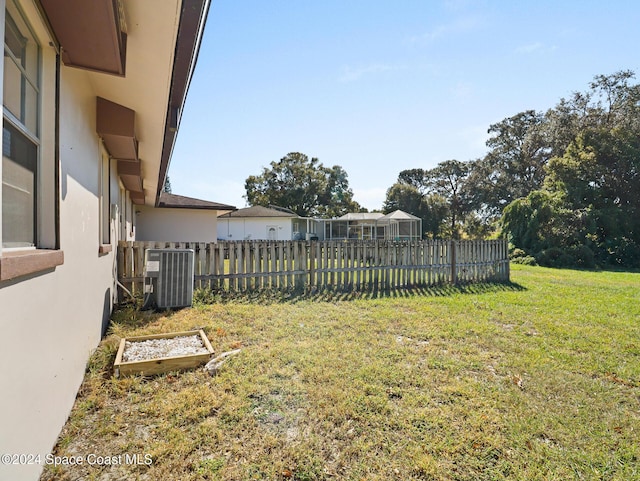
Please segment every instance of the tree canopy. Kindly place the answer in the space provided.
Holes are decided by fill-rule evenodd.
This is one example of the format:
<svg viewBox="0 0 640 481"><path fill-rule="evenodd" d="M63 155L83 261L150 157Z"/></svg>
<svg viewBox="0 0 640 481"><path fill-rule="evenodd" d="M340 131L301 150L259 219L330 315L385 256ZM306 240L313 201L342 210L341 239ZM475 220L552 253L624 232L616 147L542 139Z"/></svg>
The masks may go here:
<svg viewBox="0 0 640 481"><path fill-rule="evenodd" d="M396 182L387 192L385 211L397 207L421 217L425 226L435 218L425 207L426 199L440 199L446 206L446 213L440 217L440 224L434 235L473 237L493 232L507 236L517 254L545 265L571 265L588 266L609 264L640 267L640 86L634 83L635 74L627 69L608 75L596 75L585 92L576 92L545 112L526 110L489 126L486 156L466 162L452 161L442 162L432 169L414 168L401 171Z"/></svg>
<svg viewBox="0 0 640 481"><path fill-rule="evenodd" d="M305 217L319 216L326 217L335 217L347 213L361 210L361 206L353 200L353 192L349 186L347 172L340 166L326 167L316 158L310 158L306 155L298 152L291 152L278 161L272 161L269 168L263 168L262 174L249 176L245 181L246 199L250 205L260 205L264 206L275 205L287 208L299 215Z"/></svg>
<svg viewBox="0 0 640 481"><path fill-rule="evenodd" d="M163 187L163 192L170 194L172 193L172 189L170 179L168 175L167 174Z"/></svg>
<svg viewBox="0 0 640 481"><path fill-rule="evenodd" d="M461 224L470 207L468 191L466 182L470 171L469 164L455 160L449 160L438 164L435 168L426 170L420 169L412 169L401 171L395 184L388 189L385 202L383 206L383 212L389 212L399 209L419 217L423 220L424 233L433 238L444 236L459 237Z"/></svg>
<svg viewBox="0 0 640 481"><path fill-rule="evenodd" d="M640 85L634 83L635 73L629 70L622 70L609 75L596 75L583 92L575 92L544 112L525 110L488 126L487 153L482 158L466 161L448 160L428 169L419 166L401 171L396 181L387 191L383 209L386 213L399 209L422 218L424 235L431 237L469 238L494 234L508 237L515 255L520 258L550 266L577 266L612 265L640 268ZM251 205L277 205L289 208L301 216L337 216L362 209L353 199L346 171L340 166L326 167L316 159L294 151L245 181L246 198Z"/></svg>

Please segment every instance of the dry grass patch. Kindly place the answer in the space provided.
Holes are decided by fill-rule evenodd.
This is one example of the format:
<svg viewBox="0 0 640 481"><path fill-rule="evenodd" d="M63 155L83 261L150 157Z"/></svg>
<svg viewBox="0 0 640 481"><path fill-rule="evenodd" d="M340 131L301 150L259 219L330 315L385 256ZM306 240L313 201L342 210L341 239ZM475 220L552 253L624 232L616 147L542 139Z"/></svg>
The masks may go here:
<svg viewBox="0 0 640 481"><path fill-rule="evenodd" d="M266 302L261 298L229 300L165 315L131 312L117 314L112 332L92 358L76 404L55 449L56 456L85 455L151 454L152 464L47 468L42 479L317 480L421 480L640 479L640 292L640 273L597 273L516 267L513 276L516 285L434 290L417 295L373 296L369 294L337 297L326 293L307 299ZM192 329L203 327L217 353L241 347L242 353L230 359L215 378L200 370L150 378L111 378L111 367L119 337Z"/></svg>

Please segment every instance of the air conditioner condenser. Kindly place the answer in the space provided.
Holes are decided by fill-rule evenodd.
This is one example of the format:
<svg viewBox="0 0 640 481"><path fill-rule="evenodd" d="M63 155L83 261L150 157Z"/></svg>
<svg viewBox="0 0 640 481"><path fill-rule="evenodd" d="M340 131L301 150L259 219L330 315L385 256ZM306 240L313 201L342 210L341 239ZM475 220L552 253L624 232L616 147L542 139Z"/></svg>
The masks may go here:
<svg viewBox="0 0 640 481"><path fill-rule="evenodd" d="M161 309L187 307L192 305L194 280L194 249L147 249L145 255L144 283L145 307L154 305Z"/></svg>

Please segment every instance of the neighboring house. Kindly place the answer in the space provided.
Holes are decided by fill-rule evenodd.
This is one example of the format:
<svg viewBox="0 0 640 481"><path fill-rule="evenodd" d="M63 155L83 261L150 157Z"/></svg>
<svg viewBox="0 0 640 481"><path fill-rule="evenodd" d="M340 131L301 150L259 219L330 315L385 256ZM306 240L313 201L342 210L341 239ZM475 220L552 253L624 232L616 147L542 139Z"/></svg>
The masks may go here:
<svg viewBox="0 0 640 481"><path fill-rule="evenodd" d="M0 211L0 363L0 453L47 456L67 418L84 375L86 363L105 330L116 295L116 241L136 239L135 211L156 204L163 186L181 114L198 52L209 0L0 0L5 43L2 83L3 120ZM0 464L0 480L37 480L42 464L4 464Z"/></svg>
<svg viewBox="0 0 640 481"><path fill-rule="evenodd" d="M305 239L307 234L316 236L318 223L315 219L301 217L287 209L274 207L252 206L221 215L218 219L218 239L232 241L245 240L290 240Z"/></svg>
<svg viewBox="0 0 640 481"><path fill-rule="evenodd" d="M162 192L157 207L145 206L136 207L136 240L145 241L195 242L217 242L217 220L220 212L236 210L233 206Z"/></svg>
<svg viewBox="0 0 640 481"><path fill-rule="evenodd" d="M325 240L343 240L347 239L368 240L382 239L387 240L418 240L422 238L422 219L400 210L385 215L381 213L348 213L339 218L324 220L323 232Z"/></svg>

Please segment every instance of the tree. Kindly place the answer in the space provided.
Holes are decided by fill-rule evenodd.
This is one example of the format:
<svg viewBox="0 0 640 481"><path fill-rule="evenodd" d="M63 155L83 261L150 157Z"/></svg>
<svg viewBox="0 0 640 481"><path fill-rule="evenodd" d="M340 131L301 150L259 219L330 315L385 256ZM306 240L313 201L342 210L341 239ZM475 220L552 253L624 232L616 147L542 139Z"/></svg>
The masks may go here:
<svg viewBox="0 0 640 481"><path fill-rule="evenodd" d="M170 194L172 193L172 191L170 179L168 175L167 175L165 179L165 180L163 188L163 192Z"/></svg>
<svg viewBox="0 0 640 481"><path fill-rule="evenodd" d="M466 183L470 173L470 163L456 160L448 160L438 164L435 168L426 171L425 174L426 183L430 193L438 195L445 199L448 204L450 223L450 234L455 239L461 238L458 223L464 221L464 215L471 210L471 197Z"/></svg>
<svg viewBox="0 0 640 481"><path fill-rule="evenodd" d="M547 144L544 129L544 115L529 109L490 126L488 132L493 135L486 143L489 151L483 159L473 162L469 182L474 185L474 201L481 210L485 210L488 217L499 216L506 205L518 198L527 196L531 191L541 188L545 177L544 168L551 152Z"/></svg>
<svg viewBox="0 0 640 481"><path fill-rule="evenodd" d="M432 238L439 238L443 230L443 225L449 214L449 209L447 201L439 195L431 193L425 193L428 188L425 177L425 171L419 168L400 172L397 182L387 190L386 197L383 207L383 213L390 213L398 209L421 218L422 222L423 233Z"/></svg>
<svg viewBox="0 0 640 481"><path fill-rule="evenodd" d="M431 238L440 238L444 230L443 228L449 214L449 207L447 201L441 196L437 194L431 194L423 196L423 217L422 215L424 233Z"/></svg>
<svg viewBox="0 0 640 481"><path fill-rule="evenodd" d="M413 186L415 188L422 194L424 194L427 186L424 169L416 168L418 169L410 169L401 171L398 177L398 183L405 185Z"/></svg>
<svg viewBox="0 0 640 481"><path fill-rule="evenodd" d="M335 165L331 168L326 170L327 187L320 199L322 215L326 217L338 217L349 212L357 212L365 210L358 203L353 200L353 191L349 188L348 176L347 172L339 165Z"/></svg>
<svg viewBox="0 0 640 481"><path fill-rule="evenodd" d="M640 133L640 85L631 85L631 80L635 78L635 74L629 70L622 70L610 75L597 75L589 85L589 89L585 92L576 92L568 99L561 99L555 108L549 110L546 114L546 134L552 157L561 157L572 142L576 140L579 134L587 130L620 128L638 133Z"/></svg>
<svg viewBox="0 0 640 481"><path fill-rule="evenodd" d="M576 212L582 212L587 226L582 235L593 247L601 261L616 264L639 265L640 258L640 139L634 132L620 128L607 129L602 128L583 131L567 149L565 154L550 161L547 185L550 190L562 193L566 198L568 208Z"/></svg>
<svg viewBox="0 0 640 481"><path fill-rule="evenodd" d="M406 212L419 217L423 217L423 207L424 195L415 186L403 183L399 181L389 188L386 193L386 198L383 205L384 214L399 210Z"/></svg>
<svg viewBox="0 0 640 481"><path fill-rule="evenodd" d="M353 193L348 184L348 176L342 167L336 165L331 168L326 167L316 158L309 159L305 154L294 152L288 154L276 162L270 162L270 168L264 168L260 175L248 177L245 182L246 198L250 205L276 205L287 208L299 215L304 217L323 216L337 216L352 211L360 210L359 204L353 200Z"/></svg>

